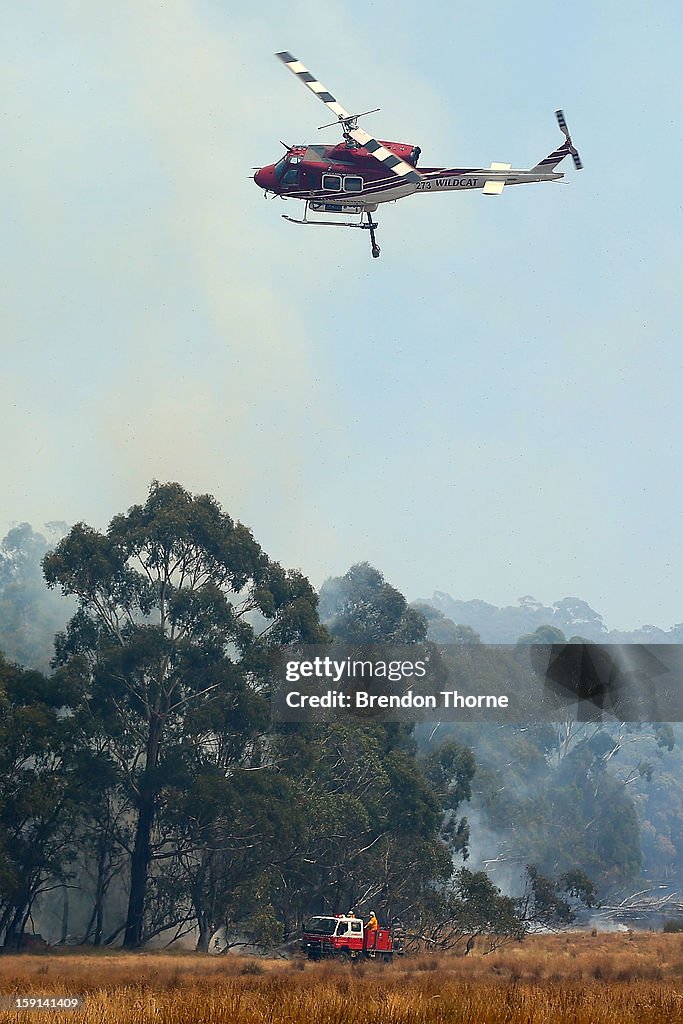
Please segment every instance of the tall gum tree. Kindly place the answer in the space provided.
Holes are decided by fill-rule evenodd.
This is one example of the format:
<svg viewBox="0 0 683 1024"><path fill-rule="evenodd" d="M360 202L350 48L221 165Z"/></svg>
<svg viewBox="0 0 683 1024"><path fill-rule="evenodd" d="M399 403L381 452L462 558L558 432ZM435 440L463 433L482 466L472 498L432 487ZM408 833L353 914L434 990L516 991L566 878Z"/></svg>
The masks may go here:
<svg viewBox="0 0 683 1024"><path fill-rule="evenodd" d="M277 645L296 642L321 643L327 636L318 623L316 593L301 573L285 570L267 557L246 527L233 521L210 495L193 496L177 483L152 483L146 503L115 517L104 534L80 522L42 562L47 584L77 598L78 610L56 642L55 666L82 683L84 706L125 781L134 816L134 842L130 860L130 887L123 945L134 949L142 944L155 818L165 781L172 772L172 752L191 732L220 763L221 751L229 744L234 767L236 748L246 767L268 726L267 697L270 654ZM233 735L225 736L225 722L235 722Z"/></svg>

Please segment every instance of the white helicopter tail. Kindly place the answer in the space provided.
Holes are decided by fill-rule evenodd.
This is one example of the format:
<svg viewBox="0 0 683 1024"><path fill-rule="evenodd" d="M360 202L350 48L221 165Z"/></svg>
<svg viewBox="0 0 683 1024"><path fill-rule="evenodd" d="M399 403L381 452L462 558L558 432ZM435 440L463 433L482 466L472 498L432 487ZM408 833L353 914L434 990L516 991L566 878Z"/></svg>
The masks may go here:
<svg viewBox="0 0 683 1024"><path fill-rule="evenodd" d="M568 155L572 156L575 168L578 170L583 166L577 150L574 146L568 130L562 109L555 112L560 129L565 136L565 142L559 147L529 170L541 174L554 171L555 167Z"/></svg>

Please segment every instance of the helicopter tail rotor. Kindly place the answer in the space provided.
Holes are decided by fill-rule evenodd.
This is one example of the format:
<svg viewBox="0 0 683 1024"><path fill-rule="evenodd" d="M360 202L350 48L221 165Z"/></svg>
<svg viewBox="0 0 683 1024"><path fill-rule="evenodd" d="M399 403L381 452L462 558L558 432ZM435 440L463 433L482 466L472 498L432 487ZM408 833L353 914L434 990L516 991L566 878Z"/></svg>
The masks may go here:
<svg viewBox="0 0 683 1024"><path fill-rule="evenodd" d="M568 151L571 155L574 163L575 169L579 170L583 168L583 165L581 159L577 150L574 146L567 126L563 111L560 109L555 112L558 124L560 129L565 136L568 144Z"/></svg>

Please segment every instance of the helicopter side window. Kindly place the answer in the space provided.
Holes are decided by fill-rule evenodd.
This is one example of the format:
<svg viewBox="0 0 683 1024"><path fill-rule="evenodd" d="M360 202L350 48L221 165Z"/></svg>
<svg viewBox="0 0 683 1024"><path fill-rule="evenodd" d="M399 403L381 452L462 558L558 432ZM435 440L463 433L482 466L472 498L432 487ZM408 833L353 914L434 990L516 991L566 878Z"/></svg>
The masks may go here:
<svg viewBox="0 0 683 1024"><path fill-rule="evenodd" d="M322 188L329 191L342 191L342 180L340 175L327 173L322 175Z"/></svg>
<svg viewBox="0 0 683 1024"><path fill-rule="evenodd" d="M363 178L359 176L351 176L349 175L344 177L344 189L346 192L359 193L363 191Z"/></svg>

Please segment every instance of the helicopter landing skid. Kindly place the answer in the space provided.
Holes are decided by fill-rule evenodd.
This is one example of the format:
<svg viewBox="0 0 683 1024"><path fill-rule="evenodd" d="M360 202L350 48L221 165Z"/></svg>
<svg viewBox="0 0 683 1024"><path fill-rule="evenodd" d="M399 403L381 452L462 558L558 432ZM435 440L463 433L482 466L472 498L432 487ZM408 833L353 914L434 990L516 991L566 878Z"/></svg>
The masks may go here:
<svg viewBox="0 0 683 1024"><path fill-rule="evenodd" d="M305 218L301 219L297 219L283 214L282 217L292 223L311 226L333 226L366 229L375 229L379 226L377 222L372 222L368 224L364 223L350 222L339 222L325 221Z"/></svg>
<svg viewBox="0 0 683 1024"><path fill-rule="evenodd" d="M366 211L367 223L364 223L362 219L362 212L360 222L350 221L340 222L311 219L307 218L308 208L307 203L303 219L294 218L283 214L282 217L291 223L307 226L332 226L354 228L366 230L370 230L371 250L373 258L378 258L380 254L380 248L376 242L375 231L378 227L378 223L372 220L370 213Z"/></svg>

